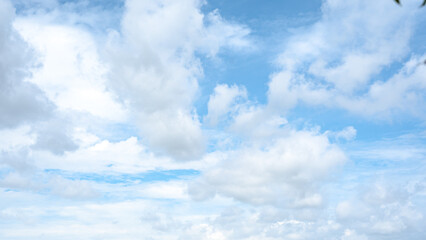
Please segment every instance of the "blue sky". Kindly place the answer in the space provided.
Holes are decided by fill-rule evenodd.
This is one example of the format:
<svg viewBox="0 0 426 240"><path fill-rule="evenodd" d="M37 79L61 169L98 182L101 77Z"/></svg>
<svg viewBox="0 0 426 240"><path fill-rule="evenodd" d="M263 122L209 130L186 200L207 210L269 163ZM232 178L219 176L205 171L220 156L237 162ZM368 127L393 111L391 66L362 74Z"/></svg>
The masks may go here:
<svg viewBox="0 0 426 240"><path fill-rule="evenodd" d="M239 239L325 239L348 240L383 239L424 239L426 210L426 64L425 8L419 8L420 1L406 0L399 6L391 0L370 1L318 0L307 1L209 0L113 0L109 1L65 0L0 0L0 239L108 239L195 239L200 240Z"/></svg>

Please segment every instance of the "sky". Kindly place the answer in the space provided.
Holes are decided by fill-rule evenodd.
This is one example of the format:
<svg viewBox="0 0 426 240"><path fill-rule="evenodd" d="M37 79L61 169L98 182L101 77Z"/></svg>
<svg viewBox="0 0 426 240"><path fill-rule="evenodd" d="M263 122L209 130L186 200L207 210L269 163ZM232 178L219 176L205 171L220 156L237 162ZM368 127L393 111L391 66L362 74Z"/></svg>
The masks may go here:
<svg viewBox="0 0 426 240"><path fill-rule="evenodd" d="M421 240L426 238L426 46L426 8L419 8L421 0L405 0L399 5L390 0L369 1L323 0L234 0L0 0L0 240L54 240L58 239L103 240L272 240L284 239L379 240L404 239Z"/></svg>

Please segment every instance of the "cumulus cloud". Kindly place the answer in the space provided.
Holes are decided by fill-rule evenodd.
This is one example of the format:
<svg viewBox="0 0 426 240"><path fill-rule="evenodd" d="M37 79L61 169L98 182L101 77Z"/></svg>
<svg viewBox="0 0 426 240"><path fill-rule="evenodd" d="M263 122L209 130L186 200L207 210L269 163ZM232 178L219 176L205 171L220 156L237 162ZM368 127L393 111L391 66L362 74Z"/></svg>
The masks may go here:
<svg viewBox="0 0 426 240"><path fill-rule="evenodd" d="M32 147L35 149L46 150L50 151L55 154L62 155L68 151L75 151L78 147L77 143L74 140L72 134L72 129L70 129L70 123L65 119L57 119L52 119L49 121L43 122L34 127L34 131L37 133L37 137L35 143Z"/></svg>
<svg viewBox="0 0 426 240"><path fill-rule="evenodd" d="M12 151L26 147L31 145L35 142L35 138L34 134L31 134L31 128L28 126L22 126L22 127L11 129L6 129L0 130L0 151Z"/></svg>
<svg viewBox="0 0 426 240"><path fill-rule="evenodd" d="M189 203L184 203L181 209L172 208L166 204L150 200L139 200L99 204L89 203L64 207L48 206L33 208L9 207L0 212L0 215L21 223L25 220L24 216L43 224L14 227L14 231L10 232L8 236L19 237L27 237L42 234L47 239L55 239L65 235L85 239L98 238L119 239L125 237L129 239L138 239L142 235L148 235L155 239L269 239L273 240L284 239L296 239L323 236L315 231L313 224L303 222L295 220L283 220L276 223L266 223L258 219L258 212L249 211L236 207L224 208L219 216L197 210L201 206L193 207ZM333 223L329 222L322 225L332 227ZM0 235L7 233L4 229L0 229ZM82 222L90 222L90 228ZM26 229L26 231L18 231L18 229ZM73 227L70 232L70 223ZM50 217L56 217L55 221ZM220 209L220 205L215 207ZM182 212L184 208L186 212Z"/></svg>
<svg viewBox="0 0 426 240"><path fill-rule="evenodd" d="M28 80L41 87L51 101L55 103L59 110L64 111L73 111L91 114L92 116L116 122L126 120L126 111L125 106L116 101L116 97L106 87L107 68L100 58L98 51L98 47L92 35L83 29L70 25L58 25L50 22L37 15L31 15L18 19L15 24L24 38L35 50L39 59L41 66L33 70L32 77Z"/></svg>
<svg viewBox="0 0 426 240"><path fill-rule="evenodd" d="M148 147L144 145L135 137L131 137L120 141L114 142L106 140L101 140L87 133L75 139L85 138L91 141L70 152L66 152L62 155L58 154L52 154L46 151L41 151L36 148L32 150L32 154L36 160L36 166L41 169L60 169L64 171L77 173L106 174L135 174L158 170L194 169L197 170L203 169L214 164L216 159L204 158L199 161L181 162L177 162L172 158L163 156L159 156L153 153Z"/></svg>
<svg viewBox="0 0 426 240"><path fill-rule="evenodd" d="M205 199L218 194L226 196L245 202L256 204L270 204L278 206L294 208L317 207L322 205L323 201L322 196L316 190L320 182L325 179L330 171L345 161L345 155L337 146L330 144L326 136L306 131L291 131L288 135L276 139L272 144L258 148L252 146L229 152L218 166L207 171L203 175L198 181L190 187L190 192L194 199Z"/></svg>
<svg viewBox="0 0 426 240"><path fill-rule="evenodd" d="M249 44L245 37L249 32L243 27L231 24L222 19L218 13L214 12L206 16L199 10L203 3L197 0L187 0L178 2L165 0L144 2L130 0L126 2L126 10L122 21L120 33L116 32L111 33L110 54L111 78L110 85L123 101L128 103L136 114L137 124L140 128L143 136L151 147L158 152L167 154L181 160L194 159L200 157L204 150L205 141L200 126L199 119L192 106L198 91L198 80L202 75L202 70L199 59L195 56L196 52L215 55L221 47L241 47Z"/></svg>
<svg viewBox="0 0 426 240"><path fill-rule="evenodd" d="M271 111L271 109L267 107L260 105L252 105L250 104L245 107L240 108L238 112L233 116L233 120L229 126L229 131L236 135L241 136L252 141L267 141L272 138L279 136L286 132L290 127L286 118L280 114L275 111Z"/></svg>
<svg viewBox="0 0 426 240"><path fill-rule="evenodd" d="M414 205L413 200L419 192L408 190L407 186L399 184L389 184L382 182L377 182L371 186L367 187L359 193L356 198L346 201L340 202L337 206L336 211L339 222L343 223L348 227L366 235L377 234L377 239L386 239L387 236L407 236L408 233L413 234L413 239L418 237L414 233L419 226L424 222L422 213L415 210L419 207ZM352 236L352 234L344 234L348 235Z"/></svg>
<svg viewBox="0 0 426 240"><path fill-rule="evenodd" d="M2 151L0 155L0 164L7 167L12 169L18 172L31 172L35 169L33 162L29 157L29 153L28 149L22 148L21 149L17 149L13 151Z"/></svg>
<svg viewBox="0 0 426 240"><path fill-rule="evenodd" d="M208 104L208 113L204 120L213 126L217 125L221 118L230 112L238 110L236 109L232 109L239 102L237 101L246 100L247 96L247 92L244 88L233 85L234 86L229 86L225 84L221 84L216 86L213 93L210 97Z"/></svg>
<svg viewBox="0 0 426 240"><path fill-rule="evenodd" d="M34 192L45 191L49 192L53 195L71 199L91 199L98 196L98 194L93 188L90 183L86 181L72 180L66 179L61 176L48 174L39 169L36 164L37 160L31 154L30 149L22 148L12 151L4 151L0 152L0 169L2 173L0 176L0 187L10 189L21 191L30 191Z"/></svg>
<svg viewBox="0 0 426 240"><path fill-rule="evenodd" d="M54 106L46 97L42 91L36 86L26 81L30 74L28 68L32 66L33 55L30 49L20 36L12 25L15 16L13 6L7 1L0 1L0 53L1 57L0 64L0 128L10 128L18 126L21 124L44 119L49 116Z"/></svg>
<svg viewBox="0 0 426 240"><path fill-rule="evenodd" d="M286 48L278 59L278 64L282 67L281 71L272 76L269 86L268 98L271 106L278 109L285 110L291 109L300 102L313 106L323 105L335 108L341 108L362 116L378 118L388 118L393 116L397 113L404 112L416 116L424 117L424 112L420 106L424 104L424 76L425 67L419 64L422 58L414 57L406 62L399 72L387 79L378 78L378 74L385 70L391 64L400 61L409 54L409 43L414 31L414 18L418 13L409 5L403 9L398 9L384 1L376 1L372 3L368 1L355 2L343 1L326 1L323 6L321 20L302 33L292 36L286 44Z"/></svg>

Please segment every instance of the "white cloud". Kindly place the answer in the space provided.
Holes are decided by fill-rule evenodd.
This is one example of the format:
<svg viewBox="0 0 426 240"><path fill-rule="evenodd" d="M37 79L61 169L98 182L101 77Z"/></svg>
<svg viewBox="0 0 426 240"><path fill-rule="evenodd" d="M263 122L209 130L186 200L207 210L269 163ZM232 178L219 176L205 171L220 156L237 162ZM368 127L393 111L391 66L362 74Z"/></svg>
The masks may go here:
<svg viewBox="0 0 426 240"><path fill-rule="evenodd" d="M228 23L221 18L216 11L206 16L200 11L203 1L193 0L175 1L163 0L144 2L131 0L126 2L126 10L122 21L121 34L116 32L111 34L110 49L111 80L110 84L123 101L129 103L135 113L137 124L140 128L144 139L156 152L172 156L179 160L197 159L203 154L205 142L197 115L194 110L192 105L198 91L198 78L202 77L202 71L200 60L194 56L196 52L206 53L212 55L216 54L221 47L239 47L249 45L245 38L249 32L243 27Z"/></svg>
<svg viewBox="0 0 426 240"><path fill-rule="evenodd" d="M343 236L342 236L341 240L367 240L368 238L364 235L358 235L355 230L346 229Z"/></svg>
<svg viewBox="0 0 426 240"><path fill-rule="evenodd" d="M426 152L423 141L424 141L425 137L422 132L402 135L394 138L388 138L376 141L363 143L361 142L356 144L349 150L349 154L355 159L367 159L371 162L372 161L386 162L393 161L405 161L407 165L411 163L422 162L426 157Z"/></svg>
<svg viewBox="0 0 426 240"><path fill-rule="evenodd" d="M90 33L65 21L62 25L57 23L54 15L62 10L54 9L45 11L27 11L22 15L10 20L8 24L14 26L7 28L10 35L7 49L13 49L16 56L12 56L11 50L5 56L9 57L10 64L14 64L18 67L15 71L12 65L8 67L13 75L1 70L1 74L7 74L10 79L5 78L0 91L8 91L8 93L0 95L9 99L1 102L6 105L5 114L1 114L6 122L6 126L13 127L25 122L31 128L31 132L26 135L34 137L32 149L47 150L55 154L63 154L68 151L77 150L79 142L73 136L75 128L90 128L94 131L94 124L98 128L106 123L122 121L127 121L127 113L125 107L116 101L116 97L105 86L107 70L98 53L98 44ZM20 73L20 78L16 78L16 73Z"/></svg>
<svg viewBox="0 0 426 240"><path fill-rule="evenodd" d="M89 172L96 173L106 171L116 171L124 173L131 173L148 170L143 165L144 163L148 164L156 164L153 161L154 157L148 154L143 158L144 148L137 144L137 139L133 137L116 143L112 143L106 140L100 141L71 153L68 153L63 156L57 156L41 151L34 151L33 154L37 161L38 167L42 169L60 169L69 171L84 172Z"/></svg>
<svg viewBox="0 0 426 240"><path fill-rule="evenodd" d="M35 168L34 163L30 157L29 156L29 150L25 148L18 148L20 149L15 149L11 151L4 151L0 152L0 165L7 166L5 167L10 168L18 172L28 173L33 171Z"/></svg>
<svg viewBox="0 0 426 240"><path fill-rule="evenodd" d="M368 116L373 116L377 114L382 117L391 117L397 112L404 112L414 116L424 118L425 114L423 107L425 97L424 93L426 88L426 84L424 76L426 73L426 68L418 63L424 59L424 57L414 57L407 62L399 72L388 80L384 82L377 81L370 86L368 91L362 98L346 99L342 96L337 97L336 99L343 108L347 108L358 114Z"/></svg>
<svg viewBox="0 0 426 240"><path fill-rule="evenodd" d="M234 198L241 201L256 204L272 204L285 207L317 207L322 205L322 198L316 190L320 182L326 178L330 170L343 163L346 158L344 154L337 146L330 144L326 136L306 131L289 131L287 135L273 140L270 145L262 146L247 146L235 151L230 151L217 166L204 172L202 177L190 187L190 193L196 199L204 199L218 194Z"/></svg>
<svg viewBox="0 0 426 240"><path fill-rule="evenodd" d="M6 129L0 130L0 151L12 151L14 150L23 148L23 147L32 145L35 141L35 136L32 134L30 134L31 130L32 129L28 126L22 126L17 128L11 129Z"/></svg>
<svg viewBox="0 0 426 240"><path fill-rule="evenodd" d="M59 110L66 111L70 110L89 113L94 116L113 121L126 121L126 110L124 106L116 101L115 97L112 93L108 91L105 84L107 75L107 69L105 65L101 60L98 53L98 46L90 33L76 27L51 23L40 16L35 15L17 19L15 24L25 39L37 52L40 64L42 66L33 69L33 76L28 80L34 83L45 91L50 100L58 106Z"/></svg>
<svg viewBox="0 0 426 240"><path fill-rule="evenodd" d="M398 73L387 79L379 79L378 74L385 70L390 64L399 62L409 54L409 46L411 38L415 29L414 18L418 14L410 4L401 9L385 1L360 1L356 2L346 1L325 1L322 10L323 14L321 20L305 31L291 37L287 43L285 51L279 57L278 64L282 67L281 71L272 76L268 92L269 105L282 111L293 108L299 101L313 106L322 105L335 108L341 108L362 116L377 118L389 118L400 112L408 113L412 115L424 117L423 111L425 82L424 80L425 68L419 64L423 58L412 57Z"/></svg>
<svg viewBox="0 0 426 240"><path fill-rule="evenodd" d="M72 129L70 129L70 123L65 119L52 119L49 121L43 122L34 127L37 134L36 142L32 147L35 149L48 150L55 154L61 155L68 151L74 151L79 147L72 137Z"/></svg>
<svg viewBox="0 0 426 240"><path fill-rule="evenodd" d="M31 238L43 235L43 239L70 239L74 238L83 239L139 239L143 236L149 236L149 239L225 239L223 238L216 238L224 235L208 223L208 215L202 215L190 208L190 205L184 205L185 210L190 211L183 214L181 210L177 209L171 208L164 203L150 200L130 200L128 201L99 204L95 203L86 203L77 205L53 206L42 206L38 208L9 207L0 212L0 217L5 217L12 218L19 223L24 223L26 216L38 224L11 224L8 230L2 228L0 231L0 236L10 239L19 238ZM51 220L53 216L56 220Z"/></svg>
<svg viewBox="0 0 426 240"><path fill-rule="evenodd" d="M252 141L267 142L271 139L275 137L280 136L284 133L287 132L290 127L286 118L276 112L267 106L257 105L251 104L247 104L239 108L237 113L233 116L233 121L231 122L228 130L232 133L238 136L242 136Z"/></svg>
<svg viewBox="0 0 426 240"><path fill-rule="evenodd" d="M229 113L238 109L233 109L239 100L246 100L247 96L247 92L246 92L245 88L239 87L235 85L231 86L231 87L225 84L221 84L216 86L213 93L210 97L208 104L208 114L204 120L208 123L213 126L217 125L221 118Z"/></svg>
<svg viewBox="0 0 426 240"><path fill-rule="evenodd" d="M0 178L0 187L15 191L19 191L39 193L43 193L49 195L58 196L62 198L76 200L89 200L100 196L97 190L93 187L91 182L79 180L70 180L57 175L50 175L45 173L26 163L29 167L22 169L22 166L12 165L14 171L9 171L11 172L3 174ZM16 158L11 160L23 161L23 160ZM5 156L0 156L2 159Z"/></svg>
<svg viewBox="0 0 426 240"><path fill-rule="evenodd" d="M14 13L14 9L8 1L0 1L0 55L2 56L0 62L0 128L9 128L18 126L24 123L28 123L46 118L50 115L54 105L47 99L42 91L35 85L25 81L29 74L28 68L31 67L33 58L31 51L12 25L12 23L15 17Z"/></svg>
<svg viewBox="0 0 426 240"><path fill-rule="evenodd" d="M155 155L150 149L140 143L136 137L131 137L122 141L114 142L96 139L94 136L89 135L88 137L94 140L91 144L83 145L77 150L73 152L67 152L63 155L54 155L48 152L34 149L31 153L36 162L37 169L58 169L71 172L101 174L135 174L157 170L190 169L201 170L215 164L216 159L205 157L200 161L182 162L177 162L173 159L169 157Z"/></svg>
<svg viewBox="0 0 426 240"><path fill-rule="evenodd" d="M199 121L195 114L190 115L183 110L179 110L175 111L172 110L168 111L161 111L149 114L150 115L140 114L139 125L143 127L143 132L147 137L152 150L157 153L169 155L179 160L199 160L199 158L204 152L205 139L202 133Z"/></svg>
<svg viewBox="0 0 426 240"><path fill-rule="evenodd" d="M357 132L357 130L352 126L348 126L350 127L346 127L340 131L336 132L327 131L326 134L331 137L333 137L337 140L343 139L344 140L351 140L355 139Z"/></svg>
<svg viewBox="0 0 426 240"><path fill-rule="evenodd" d="M162 182L146 184L145 185L142 190L141 193L144 197L160 199L178 199L187 200L188 196L186 192L186 184L185 182L169 181L167 182Z"/></svg>
<svg viewBox="0 0 426 240"><path fill-rule="evenodd" d="M140 239L140 236L149 236L153 239L245 239L300 239L319 236L314 232L308 233L316 230L314 224L293 220L286 220L270 223L259 221L258 212L236 207L223 208L219 206L214 206L199 205L187 202L180 202L180 208L172 208L169 202L163 202L139 199L120 202L106 203L86 203L75 205L60 205L54 204L49 206L29 207L20 207L10 206L0 212L0 216L19 224L10 224L8 229L0 229L0 235L10 239L17 238L29 238L42 235L44 239L69 239L73 238L84 239L132 239ZM214 207L223 213L218 215L209 213L205 207ZM36 224L23 224L29 221L38 223ZM334 223L326 223L325 226L329 226Z"/></svg>
<svg viewBox="0 0 426 240"><path fill-rule="evenodd" d="M16 172L12 172L8 174L7 174L0 179L0 185L2 188L21 189L29 189L40 190L40 187L35 184L28 178Z"/></svg>
<svg viewBox="0 0 426 240"><path fill-rule="evenodd" d="M84 200L96 198L100 196L99 192L95 189L89 181L75 180L71 180L58 176L54 176L49 179L46 187L50 190L52 194L65 198L77 200Z"/></svg>
<svg viewBox="0 0 426 240"><path fill-rule="evenodd" d="M206 28L203 33L203 37L200 42L202 50L207 52L209 57L213 57L218 54L221 48L224 47L229 49L244 50L249 50L254 48L253 44L249 40L247 37L250 33L250 29L240 25L235 24L231 24L221 17L217 9L205 16L205 20L207 24Z"/></svg>
<svg viewBox="0 0 426 240"><path fill-rule="evenodd" d="M340 222L353 229L368 236L372 234L376 234L377 239L387 238L385 236L406 236L407 233L412 233L417 232L417 228L421 226L424 221L422 213L416 210L420 206L415 206L412 201L418 191L411 192L406 190L406 186L399 186L395 184L380 182L376 182L357 194L355 198L349 201L345 201L338 204L336 210L337 216ZM353 235L344 233L348 237Z"/></svg>

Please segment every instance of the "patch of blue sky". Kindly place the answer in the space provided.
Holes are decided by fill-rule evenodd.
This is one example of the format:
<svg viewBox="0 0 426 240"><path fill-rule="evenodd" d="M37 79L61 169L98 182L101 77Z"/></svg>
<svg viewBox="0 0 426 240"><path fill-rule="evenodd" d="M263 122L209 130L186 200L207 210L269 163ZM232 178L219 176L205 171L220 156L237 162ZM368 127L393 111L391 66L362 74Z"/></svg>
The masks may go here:
<svg viewBox="0 0 426 240"><path fill-rule="evenodd" d="M416 132L412 131L406 134L395 137L385 137L373 140L369 140L349 142L342 146L355 157L359 159L384 160L398 160L398 162L410 161L413 160L426 162L426 132Z"/></svg>
<svg viewBox="0 0 426 240"><path fill-rule="evenodd" d="M199 171L190 169L168 170L151 171L135 174L111 173L90 173L76 172L66 171L58 169L45 169L44 172L48 174L57 175L61 176L67 179L74 180L80 180L91 181L99 183L120 184L146 183L151 182L156 182L176 180L193 178L199 175L200 173Z"/></svg>
<svg viewBox="0 0 426 240"><path fill-rule="evenodd" d="M324 130L338 131L348 126L354 126L357 131L357 140L370 142L376 140L386 138L395 138L401 135L421 132L424 128L424 119L420 117L409 114L392 114L389 116L366 117L361 115L354 114L342 109L335 109L323 106L315 106L299 104L295 108L291 110L287 116L288 120L299 128L303 128L317 126ZM424 43L426 40L426 28L416 29L410 43L410 52L400 59L382 68L380 72L371 78L371 82L385 82L400 71L404 64L411 58L424 54L426 47ZM365 89L356 93L360 96L365 93ZM421 22L425 20L426 18L422 18ZM321 79L316 80L321 81Z"/></svg>
<svg viewBox="0 0 426 240"><path fill-rule="evenodd" d="M223 84L244 86L248 92L248 97L251 101L263 104L267 102L267 92L271 74L278 71L274 62L278 55L282 50L287 39L296 28L311 24L318 20L321 15L320 7L322 2L318 0L307 2L303 2L294 0L288 1L281 1L275 0L259 3L253 0L237 1L211 0L207 2L202 9L205 14L218 9L222 17L228 21L248 27L251 32L248 37L252 43L254 48L249 50L240 52L236 51L220 51L216 59L200 55L202 61L204 73L204 78L200 80L201 91L202 93L196 104L197 111L201 116L207 113L207 103L210 95L217 84Z"/></svg>
<svg viewBox="0 0 426 240"><path fill-rule="evenodd" d="M110 142L117 142L124 141L132 137L139 137L139 132L136 126L126 123L111 123L113 124L108 124L105 128L105 129L101 128L97 129L91 129L93 130L97 133L100 138L108 140Z"/></svg>
<svg viewBox="0 0 426 240"><path fill-rule="evenodd" d="M426 167L426 140L424 136L407 139L405 137L372 142L353 142L344 144L341 146L347 150L348 161L337 175L338 185L345 186L348 188L358 188L363 185L368 185L375 182L385 182L390 185L395 185L400 184L405 185L418 182L424 182Z"/></svg>
<svg viewBox="0 0 426 240"><path fill-rule="evenodd" d="M294 18L299 18L306 19L306 16L315 16L319 17L321 13L321 8L322 0L316 0L303 1L295 0L273 0L260 2L256 0L226 1L228 0L210 0L203 6L202 10L206 12L210 12L216 9L220 9L220 14L226 19L236 22L243 22L256 32L263 33L267 35L273 33L271 28L265 28L265 26L271 23L275 24L269 26L274 26L279 28L273 30L280 30L282 26L273 21L278 21L278 23L287 22L287 24L294 24L298 21L285 21L288 19L294 20Z"/></svg>
<svg viewBox="0 0 426 240"><path fill-rule="evenodd" d="M426 22L426 14L422 13L424 14L418 14L416 20L416 27L414 30L414 36L411 40L410 44L412 48L411 47L411 52L416 54L417 53L424 54L426 51L426 46L425 42L426 36L426 30L425 26ZM424 11L424 9L421 10Z"/></svg>
<svg viewBox="0 0 426 240"><path fill-rule="evenodd" d="M119 30L121 22L121 18L124 10L124 0L73 0L15 0L14 5L17 15L38 15L42 14L50 15L50 18L54 18L56 22L66 25L71 25L85 29L95 36L102 36L98 38L101 39L109 32L109 29Z"/></svg>
<svg viewBox="0 0 426 240"><path fill-rule="evenodd" d="M408 188L417 188L419 184L424 186L426 166L425 167L426 159L426 144L422 138L422 143L414 143L418 140L413 141L414 147L406 143L407 147L400 147L397 142L393 142L392 145L383 142L367 143L349 143L342 146L347 149L348 160L340 169L329 176L330 181L325 185L331 196L328 200L335 204L353 197L377 184L389 186L396 189L400 188L406 191L415 191ZM424 198L418 202L424 202Z"/></svg>
<svg viewBox="0 0 426 240"><path fill-rule="evenodd" d="M59 6L65 6L72 7L72 10L79 10L79 12L82 12L94 7L106 10L116 10L120 8L124 7L124 0L14 0L13 4L16 9L17 13L23 13L21 12L32 8L35 9L35 8L47 10L53 9Z"/></svg>
<svg viewBox="0 0 426 240"><path fill-rule="evenodd" d="M204 74L204 78L200 80L201 95L196 104L198 114L202 116L207 114L207 105L210 95L218 84L224 84L242 86L246 88L248 93L248 99L254 102L265 104L267 100L266 95L268 88L269 76L274 70L271 60L272 56L258 51L252 52L219 54L219 59L210 59L205 57L201 57L202 61Z"/></svg>
<svg viewBox="0 0 426 240"><path fill-rule="evenodd" d="M118 7L123 7L125 3L125 1L123 0L57 0L60 4L79 3L86 6L93 7L101 7L104 9L115 9Z"/></svg>
<svg viewBox="0 0 426 240"><path fill-rule="evenodd" d="M13 172L13 169L11 167L7 166L2 166L0 165L1 166L0 169L0 176L3 176L11 172Z"/></svg>
<svg viewBox="0 0 426 240"><path fill-rule="evenodd" d="M360 141L372 141L384 138L395 138L405 134L418 133L424 130L424 125L422 119L413 118L412 116L401 114L388 119L363 117L346 111L348 110L331 108L324 106L308 106L304 104L299 104L298 106L289 112L286 116L289 122L299 129L306 129L320 127L321 131L339 131L349 126L353 126L357 130L356 139Z"/></svg>

